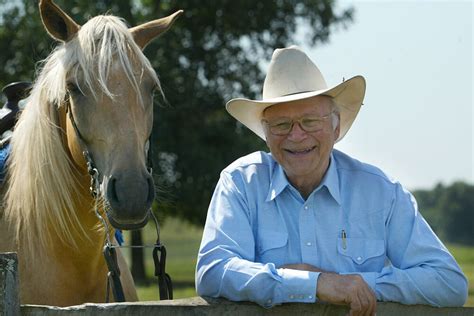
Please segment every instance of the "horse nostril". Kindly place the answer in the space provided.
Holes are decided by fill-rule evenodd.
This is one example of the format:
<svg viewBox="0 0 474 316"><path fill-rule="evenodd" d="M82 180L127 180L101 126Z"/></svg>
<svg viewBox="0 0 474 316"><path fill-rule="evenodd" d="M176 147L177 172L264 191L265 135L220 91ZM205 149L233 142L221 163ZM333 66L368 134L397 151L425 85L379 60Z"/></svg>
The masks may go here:
<svg viewBox="0 0 474 316"><path fill-rule="evenodd" d="M110 202L118 202L118 198L116 190L116 179L115 177L111 177L108 182L107 189L107 197Z"/></svg>

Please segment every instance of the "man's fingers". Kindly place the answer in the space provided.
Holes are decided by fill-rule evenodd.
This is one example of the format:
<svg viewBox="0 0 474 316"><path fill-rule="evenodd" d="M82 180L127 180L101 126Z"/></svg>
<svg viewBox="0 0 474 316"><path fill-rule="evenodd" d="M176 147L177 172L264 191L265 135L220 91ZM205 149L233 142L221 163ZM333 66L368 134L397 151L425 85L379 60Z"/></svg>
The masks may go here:
<svg viewBox="0 0 474 316"><path fill-rule="evenodd" d="M370 315L368 313L370 309L370 301L364 289L360 289L357 293L357 298L359 302L360 306L360 307L357 314L355 315Z"/></svg>
<svg viewBox="0 0 474 316"><path fill-rule="evenodd" d="M373 290L366 284L365 289L365 297L367 298L368 302L368 307L366 315L371 315L371 316L375 315L376 309L376 302L377 302L375 294Z"/></svg>
<svg viewBox="0 0 474 316"><path fill-rule="evenodd" d="M376 301L375 295L369 286L365 283L363 279L355 279L355 283L350 294L347 299L351 309L350 315L359 316L357 315L371 316L375 315Z"/></svg>
<svg viewBox="0 0 474 316"><path fill-rule="evenodd" d="M368 315L375 315L376 311L377 303L376 297L374 292L369 288L370 296L369 294L370 306L370 314Z"/></svg>
<svg viewBox="0 0 474 316"><path fill-rule="evenodd" d="M351 300L350 307L350 311L349 315L352 316L356 316L363 315L362 311L362 307L361 303L358 298L359 297L352 297Z"/></svg>
<svg viewBox="0 0 474 316"><path fill-rule="evenodd" d="M361 298L361 301L363 301L366 307L365 310L364 308L365 312L363 315L371 316L375 315L376 302L376 298L375 295L371 289L367 284L363 289L363 291L359 294L364 298Z"/></svg>

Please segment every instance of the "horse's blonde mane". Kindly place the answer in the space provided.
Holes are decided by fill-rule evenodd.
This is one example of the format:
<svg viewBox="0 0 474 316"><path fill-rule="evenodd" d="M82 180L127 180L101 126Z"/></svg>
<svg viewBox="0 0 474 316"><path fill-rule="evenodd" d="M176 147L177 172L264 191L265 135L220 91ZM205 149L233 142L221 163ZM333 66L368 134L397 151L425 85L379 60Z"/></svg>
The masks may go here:
<svg viewBox="0 0 474 316"><path fill-rule="evenodd" d="M112 62L119 63L139 96L139 85L132 67L140 64L142 73L149 73L159 87L159 81L152 67L132 38L124 22L119 18L112 16L97 16L86 23L80 30L74 39L56 48L44 62L11 139L12 149L8 164L6 193L4 199L5 217L15 226L18 240L23 240L22 245L32 250L47 248L55 235L68 245L77 246L73 236L79 233L87 238L87 234L79 221L76 211L78 179L73 178L74 166L68 155L62 136L63 131L59 126L57 109L63 105L67 95L67 79L76 78L76 83L82 82L80 89L86 88L95 95L95 90L100 89L105 94L113 98L107 84L109 74L112 68Z"/></svg>

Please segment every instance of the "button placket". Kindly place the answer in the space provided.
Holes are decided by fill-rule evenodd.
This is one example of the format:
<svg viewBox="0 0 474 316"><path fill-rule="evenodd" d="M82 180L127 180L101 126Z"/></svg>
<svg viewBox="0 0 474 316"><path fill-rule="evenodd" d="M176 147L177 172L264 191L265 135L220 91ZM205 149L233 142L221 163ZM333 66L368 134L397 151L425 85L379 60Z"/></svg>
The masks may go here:
<svg viewBox="0 0 474 316"><path fill-rule="evenodd" d="M310 203L311 197L306 202L302 207L300 214L300 219L299 223L300 231L300 240L302 260L305 262L316 262L315 239L315 216Z"/></svg>

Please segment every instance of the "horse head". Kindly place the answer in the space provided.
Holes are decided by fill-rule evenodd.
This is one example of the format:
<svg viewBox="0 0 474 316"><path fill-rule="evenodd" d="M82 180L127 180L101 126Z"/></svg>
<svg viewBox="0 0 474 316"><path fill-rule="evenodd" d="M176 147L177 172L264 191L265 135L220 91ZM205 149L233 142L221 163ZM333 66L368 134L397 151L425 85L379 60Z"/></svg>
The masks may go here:
<svg viewBox="0 0 474 316"><path fill-rule="evenodd" d="M170 16L130 28L120 19L112 16L97 16L80 26L69 16L50 0L41 0L40 5L41 18L46 29L53 38L64 43L61 61L65 70L64 95L63 109L68 112L60 125L65 132L63 138L73 163L83 176L87 175L87 159L91 159L97 172L101 198L103 199L107 216L110 222L115 228L128 229L138 229L146 224L155 193L151 171L147 163L153 122L153 94L157 91L161 91L157 76L151 65L141 51L153 39L166 31L183 11L178 11ZM90 155L85 158L84 151Z"/></svg>

